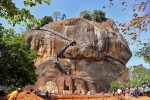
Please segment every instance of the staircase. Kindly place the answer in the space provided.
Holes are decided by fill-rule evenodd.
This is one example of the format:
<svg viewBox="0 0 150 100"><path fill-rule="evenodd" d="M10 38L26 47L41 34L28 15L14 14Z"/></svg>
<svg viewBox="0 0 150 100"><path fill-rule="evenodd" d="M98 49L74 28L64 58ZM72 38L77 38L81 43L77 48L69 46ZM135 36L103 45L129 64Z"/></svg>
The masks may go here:
<svg viewBox="0 0 150 100"><path fill-rule="evenodd" d="M60 51L54 55L54 60L55 68L57 68L62 74L67 75L67 70L62 66L64 65L61 65L58 59L59 58L57 57L62 58L65 51L68 47L73 45L76 44L76 41L72 39L67 37L67 36L63 34L58 32L51 29L43 28L42 28L39 30L51 32L52 33L70 42L60 50L62 51Z"/></svg>

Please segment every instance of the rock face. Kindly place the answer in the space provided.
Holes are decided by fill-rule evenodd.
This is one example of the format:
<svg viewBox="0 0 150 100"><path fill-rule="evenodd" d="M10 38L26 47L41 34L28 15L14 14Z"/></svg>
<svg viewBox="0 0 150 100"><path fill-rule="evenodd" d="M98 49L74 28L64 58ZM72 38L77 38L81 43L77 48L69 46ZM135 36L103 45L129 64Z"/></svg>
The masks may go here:
<svg viewBox="0 0 150 100"><path fill-rule="evenodd" d="M36 71L38 75L38 80L34 86L27 86L26 89L32 88L39 89L43 89L47 82L51 82L55 83L59 93L62 93L63 90L70 90L72 93L77 92L84 90L85 92L90 90L94 90L98 92L102 91L107 92L110 86L109 85L112 80L116 80L119 76L119 72L124 68L125 68L126 64L132 55L130 50L127 44L124 39L121 35L113 20L107 18L104 22L99 23L79 18L73 18L65 20L54 22L43 26L43 28L50 29L54 30L61 33L69 38L74 39L77 43L76 45L70 46L66 49L61 58L59 58L60 63L69 71L68 75L62 75L59 70L54 67L54 54L60 51L63 47L70 42L56 35L51 32L39 30L29 30L24 32L25 40L30 44L31 48L36 50L38 55L35 61Z"/></svg>

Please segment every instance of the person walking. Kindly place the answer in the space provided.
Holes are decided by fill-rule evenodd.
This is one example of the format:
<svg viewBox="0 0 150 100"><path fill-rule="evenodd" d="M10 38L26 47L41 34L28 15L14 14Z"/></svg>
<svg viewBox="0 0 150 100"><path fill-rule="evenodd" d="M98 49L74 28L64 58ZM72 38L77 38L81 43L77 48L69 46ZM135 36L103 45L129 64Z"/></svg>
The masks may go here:
<svg viewBox="0 0 150 100"><path fill-rule="evenodd" d="M120 89L117 90L118 98L119 99L122 93L122 90Z"/></svg>

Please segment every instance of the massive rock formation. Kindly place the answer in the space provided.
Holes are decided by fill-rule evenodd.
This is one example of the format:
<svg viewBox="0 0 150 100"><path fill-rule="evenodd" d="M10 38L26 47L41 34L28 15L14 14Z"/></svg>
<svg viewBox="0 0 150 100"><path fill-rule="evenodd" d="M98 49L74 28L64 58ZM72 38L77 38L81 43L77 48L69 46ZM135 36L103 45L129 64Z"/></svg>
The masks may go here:
<svg viewBox="0 0 150 100"><path fill-rule="evenodd" d="M119 77L121 69L125 68L126 64L132 55L130 50L127 44L124 39L120 33L113 20L107 19L100 23L79 18L70 18L72 19L63 20L51 23L42 27L44 28L53 30L59 32L66 37L74 39L76 42L76 44L68 47L59 59L60 63L68 70L68 75L63 75L58 69L54 67L54 54L59 52L63 47L69 43L69 41L51 32L40 30L29 30L25 32L24 31L25 39L29 44L31 48L36 50L38 55L35 61L36 71L38 75L38 80L34 86L27 86L26 89L32 88L45 90L48 83L49 82L54 84L53 88L55 88L54 90L62 93L63 90L69 90L73 93L79 92L82 90L87 91L92 90L96 90L97 92L104 91L108 91L110 86L109 85L112 80L116 80Z"/></svg>

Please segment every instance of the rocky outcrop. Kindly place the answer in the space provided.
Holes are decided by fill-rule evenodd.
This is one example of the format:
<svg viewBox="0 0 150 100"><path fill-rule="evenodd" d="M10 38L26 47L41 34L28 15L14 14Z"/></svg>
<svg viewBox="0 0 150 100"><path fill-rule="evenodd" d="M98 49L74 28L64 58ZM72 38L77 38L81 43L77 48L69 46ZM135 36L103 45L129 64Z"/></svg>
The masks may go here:
<svg viewBox="0 0 150 100"><path fill-rule="evenodd" d="M54 54L59 52L63 47L69 43L69 41L51 32L40 30L29 30L24 32L25 40L30 44L31 48L36 50L38 55L35 61L36 70L38 74L38 80L32 88L38 89L38 88L42 89L46 84L47 82L51 82L55 83L58 89L58 92L62 92L63 89L68 89L74 92L84 88L85 91L94 90L94 88L97 92L104 91L109 91L109 84L112 80L116 80L119 77L121 69L125 68L126 64L132 55L130 50L125 40L120 33L113 20L107 19L100 23L79 18L72 18L70 19L64 20L51 23L42 27L44 28L53 30L59 32L63 35L68 38L74 39L76 41L76 45L70 46L68 47L59 59L60 63L67 69L69 75L63 75L55 68L54 63ZM66 81L68 85L64 86ZM68 76L70 78L64 78ZM31 86L25 87L30 88Z"/></svg>

